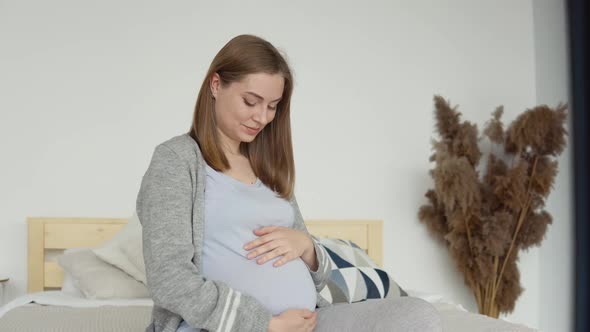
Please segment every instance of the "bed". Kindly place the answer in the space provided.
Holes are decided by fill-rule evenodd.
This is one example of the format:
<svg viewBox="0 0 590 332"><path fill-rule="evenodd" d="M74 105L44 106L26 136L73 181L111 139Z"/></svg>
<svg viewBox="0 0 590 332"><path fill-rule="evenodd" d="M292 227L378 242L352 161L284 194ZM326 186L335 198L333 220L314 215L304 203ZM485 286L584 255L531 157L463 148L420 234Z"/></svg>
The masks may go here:
<svg viewBox="0 0 590 332"><path fill-rule="evenodd" d="M122 218L34 218L27 218L28 228L28 294L16 298L0 308L0 331L143 331L149 322L153 303L150 298L120 299L90 299L78 294L67 293L61 290L64 280L64 272L58 263L50 259L50 253L55 254L67 249L98 246L112 238L116 234L127 224L128 219ZM350 240L363 250L380 268L383 263L383 222L379 220L306 220L305 223L310 233L315 236ZM463 306L445 300L442 296L404 288L408 295L421 298L433 304L440 313L444 331L469 332L509 332L518 332L539 331L520 325L469 312Z"/></svg>

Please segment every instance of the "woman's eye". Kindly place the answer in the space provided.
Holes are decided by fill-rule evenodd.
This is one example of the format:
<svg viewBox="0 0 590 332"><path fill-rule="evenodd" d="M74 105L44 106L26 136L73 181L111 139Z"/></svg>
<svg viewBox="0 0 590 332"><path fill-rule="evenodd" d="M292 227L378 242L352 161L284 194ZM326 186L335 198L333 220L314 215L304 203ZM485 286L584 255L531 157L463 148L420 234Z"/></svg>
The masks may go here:
<svg viewBox="0 0 590 332"><path fill-rule="evenodd" d="M269 109L272 110L276 110L277 106L270 107L269 105Z"/></svg>
<svg viewBox="0 0 590 332"><path fill-rule="evenodd" d="M248 101L244 99L244 102L246 105L251 107L255 105L256 104L250 104Z"/></svg>

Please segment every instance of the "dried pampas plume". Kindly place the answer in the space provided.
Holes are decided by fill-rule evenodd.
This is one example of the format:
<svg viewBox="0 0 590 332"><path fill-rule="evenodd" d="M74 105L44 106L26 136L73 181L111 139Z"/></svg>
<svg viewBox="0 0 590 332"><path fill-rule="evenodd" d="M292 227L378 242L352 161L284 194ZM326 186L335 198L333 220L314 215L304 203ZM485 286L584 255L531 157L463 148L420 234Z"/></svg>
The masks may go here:
<svg viewBox="0 0 590 332"><path fill-rule="evenodd" d="M464 276L465 283L473 292L477 302L479 313L497 318L500 313L509 313L513 311L517 299L523 291L517 264L519 250L525 250L534 245L539 246L552 219L551 215L543 209L558 170L558 164L555 159L565 148L567 105L560 103L554 110L543 104L521 113L506 129L501 120L504 110L502 106L496 108L483 130L483 136L479 138L477 126L467 121L461 121L461 114L440 96L434 96L436 128L440 138L432 141L434 153L429 159L436 164L430 173L434 181L434 189L428 190L425 195L429 203L419 208L419 218L434 238L445 244L458 269ZM480 175L477 168L482 156L478 142L486 137L494 148L487 156L484 174Z"/></svg>

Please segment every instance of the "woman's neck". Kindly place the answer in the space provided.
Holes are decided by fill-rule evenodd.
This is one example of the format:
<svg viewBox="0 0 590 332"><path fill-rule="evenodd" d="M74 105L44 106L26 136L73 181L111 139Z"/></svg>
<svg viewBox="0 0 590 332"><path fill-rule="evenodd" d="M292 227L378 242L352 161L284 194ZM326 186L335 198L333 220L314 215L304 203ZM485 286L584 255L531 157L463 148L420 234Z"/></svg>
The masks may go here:
<svg viewBox="0 0 590 332"><path fill-rule="evenodd" d="M235 150L236 152L232 151L234 150L229 150L229 149L224 151L224 153L231 155L237 156L241 156L242 154L240 152L239 148Z"/></svg>
<svg viewBox="0 0 590 332"><path fill-rule="evenodd" d="M226 155L232 155L237 156L241 155L240 150L240 146L241 142L239 141L235 141L226 136L220 129L219 131L220 137L220 141L222 148L222 149Z"/></svg>

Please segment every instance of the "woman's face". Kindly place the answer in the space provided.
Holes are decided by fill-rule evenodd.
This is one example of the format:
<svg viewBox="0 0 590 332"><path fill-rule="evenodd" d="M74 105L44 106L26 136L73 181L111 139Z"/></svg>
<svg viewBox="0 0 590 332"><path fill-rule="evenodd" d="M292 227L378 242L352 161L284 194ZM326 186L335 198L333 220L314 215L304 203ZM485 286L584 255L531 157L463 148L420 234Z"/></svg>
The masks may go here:
<svg viewBox="0 0 590 332"><path fill-rule="evenodd" d="M279 102L282 96L284 87L284 77L280 74L255 73L247 75L240 81L231 83L228 87L221 87L219 74L214 73L211 82L211 88L215 101L215 117L217 128L226 147L236 152L241 142L251 142L264 127L273 120Z"/></svg>

